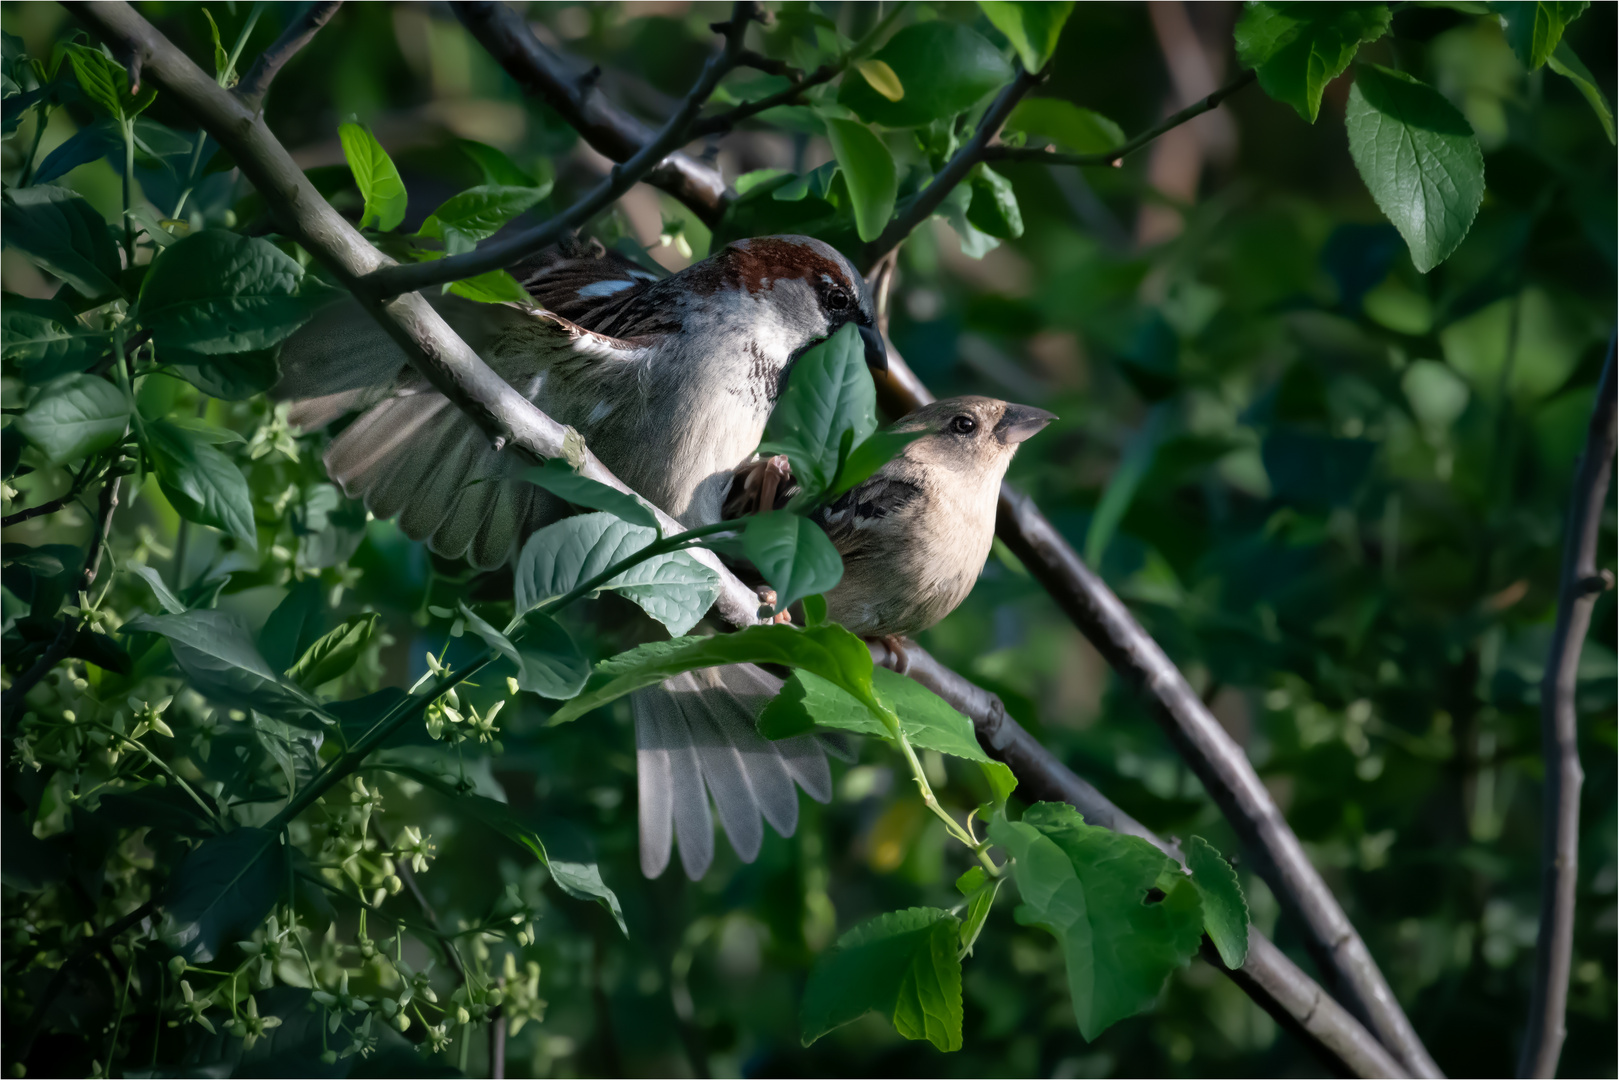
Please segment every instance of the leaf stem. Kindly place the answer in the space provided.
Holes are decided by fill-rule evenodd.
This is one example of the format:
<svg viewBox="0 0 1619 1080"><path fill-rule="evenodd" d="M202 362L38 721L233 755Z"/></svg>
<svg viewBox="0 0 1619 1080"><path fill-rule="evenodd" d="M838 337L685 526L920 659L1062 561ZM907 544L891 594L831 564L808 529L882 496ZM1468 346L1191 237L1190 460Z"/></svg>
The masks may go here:
<svg viewBox="0 0 1619 1080"><path fill-rule="evenodd" d="M217 812L207 804L193 788L169 765L161 759L140 741L123 734L107 724L95 721L83 721L84 725L96 730L99 730L133 748L139 750L173 782L185 792L203 811L211 822L219 824Z"/></svg>
<svg viewBox="0 0 1619 1080"><path fill-rule="evenodd" d="M126 117L119 123L124 145L124 166L122 180L122 189L124 240L127 268L133 268L135 256L135 237L133 221L130 215L133 195L133 173L135 158L134 117Z"/></svg>
<svg viewBox="0 0 1619 1080"><path fill-rule="evenodd" d="M918 758L902 728L897 721L885 716L883 721L895 735L895 739L912 773L912 777L920 790L925 806L942 820L951 836L972 850L992 879L1000 877L1002 870L989 857L987 852L988 844L978 842L942 808L933 792Z"/></svg>
<svg viewBox="0 0 1619 1080"><path fill-rule="evenodd" d="M38 152L48 125L52 109L42 105L37 114L36 125L30 149L17 183L18 187L28 187L36 166Z"/></svg>

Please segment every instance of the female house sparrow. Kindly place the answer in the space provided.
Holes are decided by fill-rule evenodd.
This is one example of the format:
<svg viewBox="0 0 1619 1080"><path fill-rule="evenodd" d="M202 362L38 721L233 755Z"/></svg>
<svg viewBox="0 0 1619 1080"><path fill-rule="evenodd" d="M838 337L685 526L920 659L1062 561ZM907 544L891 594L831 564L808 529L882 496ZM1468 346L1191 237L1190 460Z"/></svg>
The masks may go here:
<svg viewBox="0 0 1619 1080"><path fill-rule="evenodd" d="M811 237L779 236L740 241L665 280L594 242L562 244L511 270L546 311L444 297L434 304L464 340L546 413L580 431L593 451L625 483L689 527L718 522L733 468L753 452L792 363L805 347L852 321L859 326L871 366L886 369L886 354L872 324L873 300L862 278L838 251ZM324 458L330 476L378 518L398 517L401 530L441 554L486 569L506 563L527 535L566 514L568 509L544 491L519 479L524 461L494 449L479 428L409 366L401 350L352 303L323 314L283 345L277 398L294 401L288 420L309 430L356 411L363 413L333 440ZM766 742L753 723L773 689L765 672L745 666L694 674L639 692L634 702L642 784L642 868L654 877L667 866L672 826L680 823L685 870L699 878L712 860L713 842L705 782L740 857L751 862L762 842L761 816L786 836L797 828L796 782L822 803L830 798L830 773L820 744L811 738ZM646 837L663 837L661 861Z"/></svg>

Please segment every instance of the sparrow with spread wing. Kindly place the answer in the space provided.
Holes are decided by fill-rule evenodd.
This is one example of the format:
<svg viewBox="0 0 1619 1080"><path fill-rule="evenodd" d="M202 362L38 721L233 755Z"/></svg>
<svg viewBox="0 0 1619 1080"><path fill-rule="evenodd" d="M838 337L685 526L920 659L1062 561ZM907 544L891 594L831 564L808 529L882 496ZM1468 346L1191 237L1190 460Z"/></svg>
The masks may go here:
<svg viewBox="0 0 1619 1080"><path fill-rule="evenodd" d="M887 367L866 283L838 251L811 237L777 236L740 241L664 280L597 243L569 242L512 269L544 311L440 297L434 304L459 335L511 384L552 417L579 430L598 457L626 484L689 527L717 522L735 467L752 454L793 361L806 347L851 322L858 326L872 367ZM355 304L325 312L283 345L277 398L294 402L288 419L309 430L356 411L361 414L332 440L324 458L328 472L345 492L438 553L486 569L505 564L528 534L568 513L565 505L519 477L527 463L494 447L475 424L409 366L398 346ZM830 773L821 744L810 737L769 743L756 733L755 718L779 684L760 669L744 665L693 673L638 692L634 699L641 792L642 867L652 877L667 868L672 833L678 828L687 875L700 878L714 857L710 793L733 845L746 862L755 857L762 841L761 817L786 836L797 828L796 783L821 802L830 798Z"/></svg>

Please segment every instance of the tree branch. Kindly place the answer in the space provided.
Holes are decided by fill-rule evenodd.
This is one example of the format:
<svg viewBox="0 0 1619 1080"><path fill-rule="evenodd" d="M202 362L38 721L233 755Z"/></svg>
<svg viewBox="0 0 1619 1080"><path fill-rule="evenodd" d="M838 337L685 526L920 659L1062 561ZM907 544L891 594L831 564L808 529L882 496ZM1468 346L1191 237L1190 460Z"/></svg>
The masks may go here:
<svg viewBox="0 0 1619 1080"><path fill-rule="evenodd" d="M272 81L283 67L310 42L341 6L342 0L316 0L290 23L280 37L258 57L246 76L235 89L245 104L255 111L259 109Z"/></svg>
<svg viewBox="0 0 1619 1080"><path fill-rule="evenodd" d="M1257 75L1250 69L1199 101L1173 114L1157 125L1115 149L1101 153L1083 154L1061 153L1042 148L998 146L987 147L980 159L988 161L1033 162L1052 165L1093 166L1113 165L1135 151L1144 147L1165 133L1219 106L1224 100L1253 82Z"/></svg>
<svg viewBox="0 0 1619 1080"><path fill-rule="evenodd" d="M519 12L497 0L474 0L450 4L459 20L511 77L528 93L544 100L593 148L615 162L627 162L653 140L652 130L605 99L588 73L582 76L569 71L566 63L536 38ZM644 182L665 191L689 207L710 228L719 222L729 196L721 173L681 153L672 151L645 174Z"/></svg>
<svg viewBox="0 0 1619 1080"><path fill-rule="evenodd" d="M1215 719L1164 652L1100 578L1092 572L1027 496L1003 483L996 532L1120 675L1148 699L1155 717L1230 822L1285 908L1305 925L1308 943L1322 970L1335 976L1339 991L1413 1076L1442 1076L1418 1038L1365 945L1313 865L1245 755ZM935 399L890 345L888 372L877 378L880 403L893 415L901 415Z"/></svg>
<svg viewBox="0 0 1619 1080"><path fill-rule="evenodd" d="M865 245L862 255L862 266L869 271L887 252L897 247L914 229L928 218L982 159L992 137L996 136L1019 100L1045 78L1044 73L1031 73L1020 67L1015 79L1005 86L978 123L973 135L930 182L895 214L878 238Z"/></svg>
<svg viewBox="0 0 1619 1080"><path fill-rule="evenodd" d="M725 111L696 121L691 130L692 137L718 135L729 132L739 123L773 108L798 103L807 90L835 79L846 68L844 63L822 65L793 85L775 93L753 101L745 102Z"/></svg>
<svg viewBox="0 0 1619 1080"><path fill-rule="evenodd" d="M235 160L265 200L280 229L303 246L361 300L362 305L400 345L415 368L477 424L498 448L509 446L533 460L576 455L579 472L625 492L629 489L578 441L577 435L545 414L501 378L461 340L421 296L412 292L383 301L358 286L362 276L392 264L321 197L258 115L233 94L221 88L125 2L68 3L72 15L108 44L143 57L145 71L193 115ZM738 626L757 621L758 595L733 575L709 551L695 550L691 554L721 573L722 592L715 607L726 620ZM660 522L668 532L680 532L679 524L659 511Z"/></svg>
<svg viewBox="0 0 1619 1080"><path fill-rule="evenodd" d="M1554 1077L1565 1036L1565 1017L1571 968L1577 881L1580 802L1583 774L1579 758L1575 699L1580 656L1598 594L1613 584L1599 573L1595 558L1616 446L1615 338L1610 336L1608 354L1598 386L1584 450L1576 468L1565 534L1557 619L1541 686L1542 750L1544 770L1541 914L1531 1006L1519 1076Z"/></svg>
<svg viewBox="0 0 1619 1080"><path fill-rule="evenodd" d="M585 196L545 223L503 239L481 244L476 250L429 262L386 266L366 275L357 285L372 296L381 298L455 281L503 268L554 243L601 212L639 182L668 155L688 141L692 124L722 78L737 66L747 28L757 10L752 0L737 0L730 21L724 26L725 40L722 49L708 59L694 86L659 132L626 161L614 166L607 177Z"/></svg>
<svg viewBox="0 0 1619 1080"><path fill-rule="evenodd" d="M1006 712L1001 700L944 666L914 642L905 642L906 674L934 692L972 721L980 742L991 756L1011 767L1018 781L1018 794L1024 799L1068 802L1078 810L1088 823L1144 839L1171 857L1183 862L1181 852L1130 816L1068 768ZM1204 956L1281 1024L1322 1055L1334 1070L1360 1077L1400 1076L1404 1071L1365 1027L1331 998L1257 929L1250 929L1248 958L1241 969L1231 970L1221 963L1217 952L1205 944ZM881 642L868 643L875 662L893 669L897 659Z"/></svg>

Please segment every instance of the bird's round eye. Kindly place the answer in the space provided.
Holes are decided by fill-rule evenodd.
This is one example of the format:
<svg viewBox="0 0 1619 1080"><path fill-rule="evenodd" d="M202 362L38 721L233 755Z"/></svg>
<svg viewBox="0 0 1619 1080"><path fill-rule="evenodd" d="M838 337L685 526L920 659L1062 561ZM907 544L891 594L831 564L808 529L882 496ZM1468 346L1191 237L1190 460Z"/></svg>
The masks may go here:
<svg viewBox="0 0 1619 1080"><path fill-rule="evenodd" d="M826 307L832 312L843 312L851 306L851 301L847 294L839 290L832 290L826 300Z"/></svg>
<svg viewBox="0 0 1619 1080"><path fill-rule="evenodd" d="M958 415L949 422L949 429L956 434L967 435L972 433L977 428L977 423L970 415Z"/></svg>

